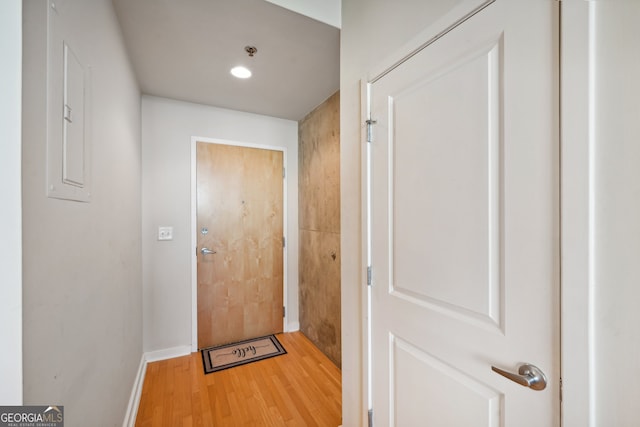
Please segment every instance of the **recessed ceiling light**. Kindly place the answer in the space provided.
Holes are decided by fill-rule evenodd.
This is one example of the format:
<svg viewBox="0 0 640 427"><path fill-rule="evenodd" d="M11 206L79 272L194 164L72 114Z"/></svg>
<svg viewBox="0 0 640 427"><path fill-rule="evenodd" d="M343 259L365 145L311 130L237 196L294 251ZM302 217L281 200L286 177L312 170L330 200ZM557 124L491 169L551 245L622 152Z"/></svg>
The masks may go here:
<svg viewBox="0 0 640 427"><path fill-rule="evenodd" d="M252 74L250 70L245 67L241 66L237 66L233 68L232 68L230 72L234 76L238 78L245 79L251 77Z"/></svg>

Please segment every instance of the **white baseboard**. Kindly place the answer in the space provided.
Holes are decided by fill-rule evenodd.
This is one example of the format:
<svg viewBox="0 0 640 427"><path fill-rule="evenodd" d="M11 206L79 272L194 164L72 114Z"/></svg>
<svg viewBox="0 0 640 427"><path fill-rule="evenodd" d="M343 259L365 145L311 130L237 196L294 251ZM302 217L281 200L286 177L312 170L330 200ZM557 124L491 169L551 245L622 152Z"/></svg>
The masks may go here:
<svg viewBox="0 0 640 427"><path fill-rule="evenodd" d="M300 326L299 322L290 322L287 324L287 328L286 332L294 332L300 330Z"/></svg>
<svg viewBox="0 0 640 427"><path fill-rule="evenodd" d="M138 371L136 375L124 420L123 427L133 427L135 424L140 399L145 376L147 363L145 358L145 354L143 352Z"/></svg>
<svg viewBox="0 0 640 427"><path fill-rule="evenodd" d="M158 350L150 352L145 353L145 358L147 363L179 357L191 354L191 346L189 345L187 346L181 346Z"/></svg>
<svg viewBox="0 0 640 427"><path fill-rule="evenodd" d="M181 346L159 350L143 353L135 380L133 386L123 425L123 427L134 427L140 401L147 365L148 363L187 355L191 353L191 346Z"/></svg>

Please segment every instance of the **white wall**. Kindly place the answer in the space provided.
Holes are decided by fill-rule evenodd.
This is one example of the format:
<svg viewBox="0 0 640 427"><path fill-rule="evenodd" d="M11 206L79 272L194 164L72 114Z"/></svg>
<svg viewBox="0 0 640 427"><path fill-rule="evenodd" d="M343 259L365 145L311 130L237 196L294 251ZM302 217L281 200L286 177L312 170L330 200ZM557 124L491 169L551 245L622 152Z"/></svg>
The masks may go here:
<svg viewBox="0 0 640 427"><path fill-rule="evenodd" d="M192 245L191 224L191 136L282 147L287 148L287 183L288 187L287 230L288 239L287 250L288 265L287 274L287 305L289 328L297 328L298 316L298 216L297 177L298 143L297 122L150 96L142 97L143 190L143 254L144 350L148 352L178 347L190 347L192 343L192 285L191 264L195 249ZM171 241L157 241L158 226L173 226L175 238Z"/></svg>
<svg viewBox="0 0 640 427"><path fill-rule="evenodd" d="M640 72L640 54L636 42L640 37L640 2L586 2L562 2L562 41L564 54L562 60L562 103L563 261L562 271L563 315L563 416L565 425L630 426L637 424L637 403L640 399L640 392L630 379L640 376L640 317L637 307L640 296L640 171L640 82L635 78Z"/></svg>
<svg viewBox="0 0 640 427"><path fill-rule="evenodd" d="M341 24L341 0L265 0L291 10L297 13L307 16L335 27L340 28Z"/></svg>
<svg viewBox="0 0 640 427"><path fill-rule="evenodd" d="M640 377L640 311L638 307L640 300L640 79L640 50L638 46L640 39L640 2L633 1L615 2L592 2L595 38L594 45L595 73L593 145L594 162L593 167L595 204L594 213L594 297L595 381L595 419L598 426L630 426L638 424L638 403L640 399L640 390L631 380Z"/></svg>
<svg viewBox="0 0 640 427"><path fill-rule="evenodd" d="M0 199L2 203L0 209L0 223L5 228L0 241L0 327L0 386L0 405L22 405L22 267L21 214L21 83L22 57L22 0L5 0L0 3L0 56L3 60L0 65L0 133L2 139L0 146Z"/></svg>
<svg viewBox="0 0 640 427"><path fill-rule="evenodd" d="M23 240L24 404L60 404L65 406L65 420L68 425L121 425L142 355L141 246L141 200L140 93L126 53L110 0L56 0L58 27L84 63L92 66L91 90L92 94L92 199L90 204L46 198L47 111L46 104L47 12L52 10L45 0L24 1L23 126ZM49 70L59 76L61 71Z"/></svg>

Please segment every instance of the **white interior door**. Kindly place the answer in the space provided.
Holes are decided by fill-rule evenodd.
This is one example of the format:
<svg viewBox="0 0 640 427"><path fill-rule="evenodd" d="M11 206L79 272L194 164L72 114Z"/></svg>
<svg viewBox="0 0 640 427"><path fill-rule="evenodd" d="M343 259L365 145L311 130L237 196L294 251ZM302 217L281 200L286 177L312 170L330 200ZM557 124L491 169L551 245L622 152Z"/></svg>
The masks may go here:
<svg viewBox="0 0 640 427"><path fill-rule="evenodd" d="M371 152L372 371L373 417L375 426L495 426L540 427L560 425L559 269L558 20L556 2L550 0L530 1L497 0L369 86L373 137ZM548 385L541 392L521 385L492 371L492 366L516 373L524 362L538 366L546 375Z"/></svg>

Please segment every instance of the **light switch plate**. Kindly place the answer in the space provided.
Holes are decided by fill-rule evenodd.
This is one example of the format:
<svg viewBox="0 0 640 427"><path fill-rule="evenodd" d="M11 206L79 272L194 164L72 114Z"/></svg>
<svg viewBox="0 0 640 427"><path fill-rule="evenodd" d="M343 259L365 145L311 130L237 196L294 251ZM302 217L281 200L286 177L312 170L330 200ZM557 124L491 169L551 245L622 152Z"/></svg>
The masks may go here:
<svg viewBox="0 0 640 427"><path fill-rule="evenodd" d="M158 240L160 241L173 240L173 227L169 227L163 226L158 228Z"/></svg>

